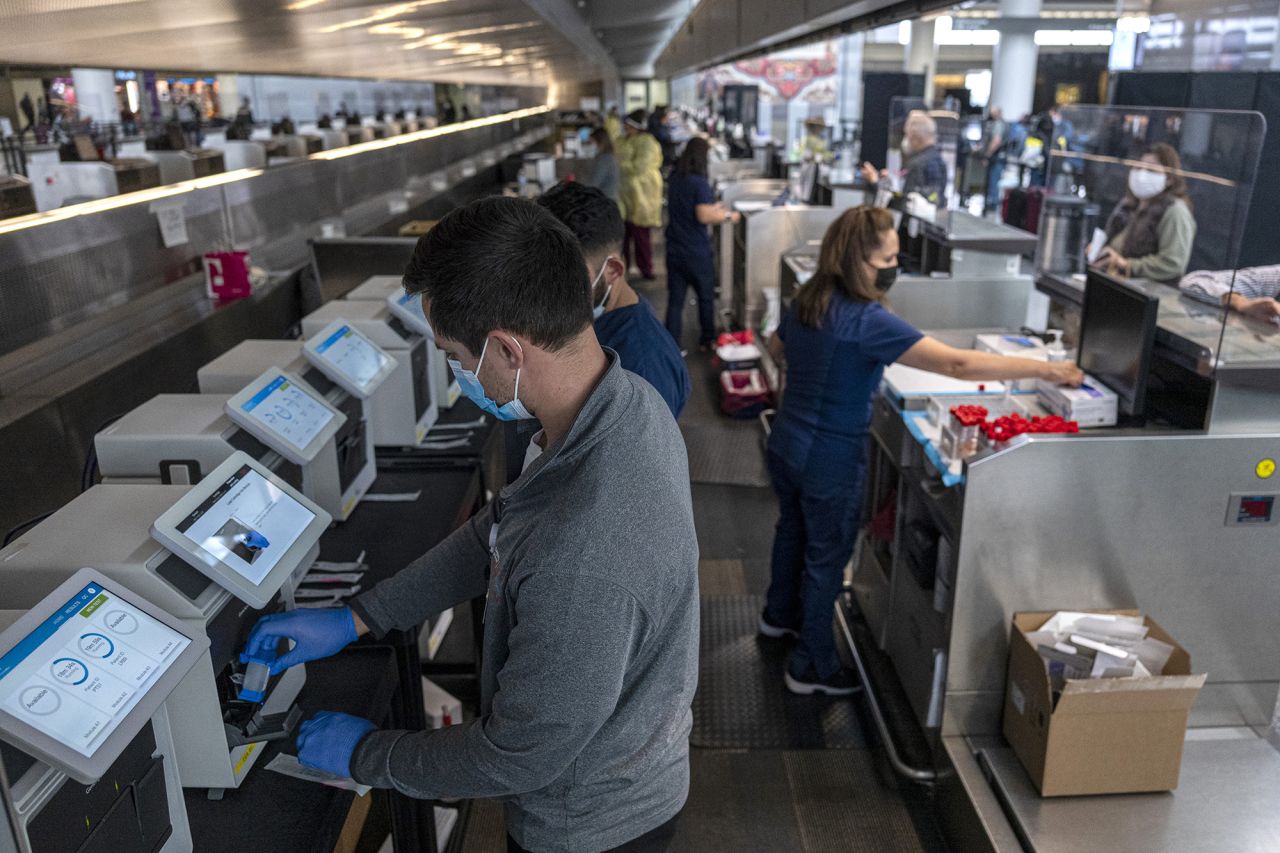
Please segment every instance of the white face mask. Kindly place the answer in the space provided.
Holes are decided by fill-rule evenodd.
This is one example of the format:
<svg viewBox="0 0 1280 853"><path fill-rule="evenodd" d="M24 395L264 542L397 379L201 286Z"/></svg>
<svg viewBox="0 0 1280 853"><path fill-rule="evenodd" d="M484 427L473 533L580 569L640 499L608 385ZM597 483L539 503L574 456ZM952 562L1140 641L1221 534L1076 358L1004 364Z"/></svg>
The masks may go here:
<svg viewBox="0 0 1280 853"><path fill-rule="evenodd" d="M1141 200L1146 200L1154 197L1164 191L1167 185L1167 176L1162 172L1138 168L1132 168L1128 177L1128 186L1133 195Z"/></svg>
<svg viewBox="0 0 1280 853"><path fill-rule="evenodd" d="M908 138L904 138L900 144L900 149L903 156L908 157L913 153L913 147Z"/></svg>
<svg viewBox="0 0 1280 853"><path fill-rule="evenodd" d="M613 285L612 282L606 290L604 295L599 304L593 306L593 320L598 319L603 315ZM593 295L595 289L604 273L610 258L606 257L605 261L600 270L592 282L589 291Z"/></svg>

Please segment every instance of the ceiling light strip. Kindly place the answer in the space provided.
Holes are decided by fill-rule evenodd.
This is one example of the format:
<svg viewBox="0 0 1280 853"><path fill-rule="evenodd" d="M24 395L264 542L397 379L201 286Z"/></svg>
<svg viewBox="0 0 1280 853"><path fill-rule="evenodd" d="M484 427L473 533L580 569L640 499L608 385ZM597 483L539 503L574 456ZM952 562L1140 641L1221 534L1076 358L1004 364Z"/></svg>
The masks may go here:
<svg viewBox="0 0 1280 853"><path fill-rule="evenodd" d="M89 201L52 210L0 221L0 235L42 225L172 197L199 190L226 185L262 175L264 169L239 169L173 184ZM479 118L397 136L320 152L310 155L309 159L331 160L520 119L543 114L550 111L551 107L543 105L483 118Z"/></svg>
<svg viewBox="0 0 1280 853"><path fill-rule="evenodd" d="M536 107L519 110L488 117L473 119L378 140L350 145L345 147L318 152L308 157L313 160L333 160L419 141L543 114L552 110L547 104Z"/></svg>
<svg viewBox="0 0 1280 853"><path fill-rule="evenodd" d="M89 201L47 211L0 221L0 235L36 226L158 200L198 190L229 184L257 176L263 173L264 169L241 169L187 181Z"/></svg>

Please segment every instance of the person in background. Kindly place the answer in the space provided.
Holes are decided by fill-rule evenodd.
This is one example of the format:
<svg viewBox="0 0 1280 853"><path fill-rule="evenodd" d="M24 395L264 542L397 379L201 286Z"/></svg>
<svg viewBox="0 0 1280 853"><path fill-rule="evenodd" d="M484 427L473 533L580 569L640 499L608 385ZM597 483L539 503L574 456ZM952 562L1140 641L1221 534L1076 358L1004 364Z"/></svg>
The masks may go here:
<svg viewBox="0 0 1280 853"><path fill-rule="evenodd" d="M597 153L592 165L592 172L587 184L598 189L618 206L619 201L621 175L612 139L605 128L597 128L591 132L590 140L595 144Z"/></svg>
<svg viewBox="0 0 1280 853"><path fill-rule="evenodd" d="M937 132L936 121L926 112L918 110L911 112L905 120L901 148L903 159L903 179L901 195L918 194L931 203L939 205L945 202L947 179L947 167L937 146ZM862 176L874 193L880 188L880 181L890 178L887 170L877 171L872 164L865 162L861 168Z"/></svg>
<svg viewBox="0 0 1280 853"><path fill-rule="evenodd" d="M598 189L571 182L562 182L538 198L537 203L549 211L578 238L592 283L591 297L596 335L601 344L617 352L622 366L647 380L659 392L675 417L679 417L689 396L691 386L688 370L677 346L658 319L651 306L626 282L626 271L622 258L624 227L617 205Z"/></svg>
<svg viewBox="0 0 1280 853"><path fill-rule="evenodd" d="M633 254L642 279L654 280L650 229L662 226L662 152L659 143L646 129L645 114L641 109L629 114L624 123L624 138L618 146L617 153L622 180L620 197L625 224L624 258L629 271Z"/></svg>
<svg viewBox="0 0 1280 853"><path fill-rule="evenodd" d="M718 202L707 179L708 143L704 137L695 137L688 142L676 163L668 184L668 222L665 233L668 287L666 328L678 346L681 341L683 313L687 290L692 286L697 298L700 328L699 345L702 350L709 349L716 339L715 306L715 268L708 226L737 219L741 214L730 212Z"/></svg>
<svg viewBox="0 0 1280 853"><path fill-rule="evenodd" d="M1197 229L1179 157L1175 149L1166 143L1157 143L1129 170L1127 191L1110 215L1105 225L1106 243L1093 265L1124 277L1149 279L1161 282L1176 282L1186 273Z"/></svg>
<svg viewBox="0 0 1280 853"><path fill-rule="evenodd" d="M884 297L896 279L899 244L891 213L886 209L863 206L846 211L828 227L821 244L817 270L784 312L779 327L766 346L785 374L784 391L767 448L767 464L780 507L772 553L772 577L757 630L767 638L797 638L786 668L785 685L794 694L846 695L860 688L852 674L842 667L833 639L833 609L858 531L871 407L884 367L895 362L965 380L1008 380L1033 377L1077 386L1084 376L1074 363L1019 359L953 348L926 336L888 310Z"/></svg>
<svg viewBox="0 0 1280 853"><path fill-rule="evenodd" d="M467 396L502 420L537 418L542 423L543 451L515 482L432 550L344 607L294 610L261 618L250 633L245 654L268 664L273 672L335 654L359 636L410 628L462 602L485 596L478 719L431 731L379 730L371 720L324 711L303 722L297 739L299 763L415 798L493 798L503 800L509 851L658 851L666 848L689 790L689 741L698 665L698 551L684 442L664 402L648 383L621 367L617 354L600 347L592 328L588 275L576 238L549 213L530 201L492 196L454 210L419 240L403 280L408 294L423 293L423 309ZM295 644L280 656L281 639Z"/></svg>
<svg viewBox="0 0 1280 853"><path fill-rule="evenodd" d="M802 159L820 162L827 162L831 157L831 151L824 137L827 126L822 117L810 117L804 121L805 135L801 143L800 152Z"/></svg>
<svg viewBox="0 0 1280 853"><path fill-rule="evenodd" d="M1179 283L1180 288L1187 296L1214 304L1220 304L1249 317L1273 323L1280 324L1280 264L1236 270L1210 271L1205 270L1188 273Z"/></svg>
<svg viewBox="0 0 1280 853"><path fill-rule="evenodd" d="M661 148L664 166L670 166L675 160L675 145L669 123L670 111L666 105L658 105L649 116L647 122L647 129L658 142Z"/></svg>
<svg viewBox="0 0 1280 853"><path fill-rule="evenodd" d="M1033 185L1046 186L1049 179L1049 164L1052 153L1056 151L1070 151L1076 148L1076 140L1074 126L1072 122L1064 116L1060 106L1054 105L1037 120L1033 136L1041 140L1043 160L1032 172L1030 180Z"/></svg>
<svg viewBox="0 0 1280 853"><path fill-rule="evenodd" d="M998 208L1000 201L1000 182L1006 166L1005 149L1009 139L1008 124L1004 121L1002 109L998 106L991 106L984 130L982 145L982 152L987 164L987 175L984 212L993 212Z"/></svg>
<svg viewBox="0 0 1280 853"><path fill-rule="evenodd" d="M622 123L617 106L611 105L604 120L604 128L612 142L621 138L623 132L622 127Z"/></svg>
<svg viewBox="0 0 1280 853"><path fill-rule="evenodd" d="M28 130L33 130L36 123L36 111L29 94L25 91L19 103L20 109L26 121L26 125L18 132L19 137L25 135Z"/></svg>

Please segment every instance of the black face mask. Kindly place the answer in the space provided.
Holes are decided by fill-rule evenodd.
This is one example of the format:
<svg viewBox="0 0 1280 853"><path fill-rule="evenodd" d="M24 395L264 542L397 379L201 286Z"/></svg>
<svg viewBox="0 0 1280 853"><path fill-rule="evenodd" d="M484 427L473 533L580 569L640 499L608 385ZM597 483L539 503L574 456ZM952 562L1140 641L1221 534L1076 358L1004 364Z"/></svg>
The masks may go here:
<svg viewBox="0 0 1280 853"><path fill-rule="evenodd" d="M887 268L877 268L874 283L875 288L882 293L886 292L893 286L897 279L899 268L895 266Z"/></svg>

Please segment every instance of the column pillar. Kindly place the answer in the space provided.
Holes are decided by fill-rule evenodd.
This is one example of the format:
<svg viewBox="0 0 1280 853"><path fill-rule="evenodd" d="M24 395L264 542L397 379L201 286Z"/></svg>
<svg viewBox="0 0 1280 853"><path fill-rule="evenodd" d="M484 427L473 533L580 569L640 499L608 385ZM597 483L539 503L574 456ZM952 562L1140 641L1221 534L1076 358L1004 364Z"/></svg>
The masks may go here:
<svg viewBox="0 0 1280 853"><path fill-rule="evenodd" d="M96 69L72 68L72 75L78 111L81 118L101 122L119 122L120 116L116 103L114 71L109 69Z"/></svg>
<svg viewBox="0 0 1280 853"><path fill-rule="evenodd" d="M1006 120L1016 121L1033 110L1038 50L1034 40L1034 28L1024 23L1038 17L1041 12L1042 0L1000 0L999 11L1001 19L1023 19L1008 28L1000 27L1000 41L993 53L991 105L1001 107Z"/></svg>
<svg viewBox="0 0 1280 853"><path fill-rule="evenodd" d="M935 22L931 20L912 20L911 25L910 41L908 46L905 70L909 73L924 74L924 99L927 104L932 105L933 78L936 71Z"/></svg>
<svg viewBox="0 0 1280 853"><path fill-rule="evenodd" d="M861 118L862 102L862 88L863 52L866 34L860 32L841 36L837 41L839 79L837 89L837 120L851 120L856 121Z"/></svg>

